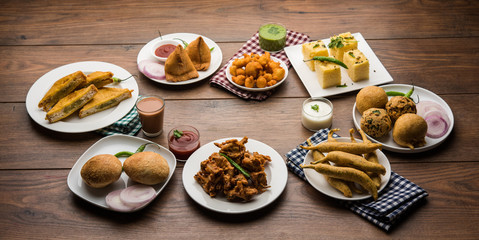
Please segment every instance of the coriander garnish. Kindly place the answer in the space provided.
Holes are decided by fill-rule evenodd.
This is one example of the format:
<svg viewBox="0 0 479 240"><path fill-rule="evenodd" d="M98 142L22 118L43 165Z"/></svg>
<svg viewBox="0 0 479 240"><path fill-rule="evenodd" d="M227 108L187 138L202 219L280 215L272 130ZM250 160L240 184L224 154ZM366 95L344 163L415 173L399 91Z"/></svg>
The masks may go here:
<svg viewBox="0 0 479 240"><path fill-rule="evenodd" d="M316 103L315 105L312 105L311 108L317 112L319 112L319 107Z"/></svg>
<svg viewBox="0 0 479 240"><path fill-rule="evenodd" d="M175 138L180 138L183 134L183 132L176 129L175 129L173 133L174 133Z"/></svg>
<svg viewBox="0 0 479 240"><path fill-rule="evenodd" d="M331 42L328 45L329 48L342 48L344 46L343 42L343 38L338 36L339 37L333 38L331 38Z"/></svg>

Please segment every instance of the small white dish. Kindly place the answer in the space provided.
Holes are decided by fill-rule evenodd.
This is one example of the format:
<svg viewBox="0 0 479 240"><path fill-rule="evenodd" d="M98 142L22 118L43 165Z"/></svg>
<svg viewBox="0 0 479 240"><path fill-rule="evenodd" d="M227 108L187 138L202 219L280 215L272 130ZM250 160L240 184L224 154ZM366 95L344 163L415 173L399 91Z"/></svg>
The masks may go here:
<svg viewBox="0 0 479 240"><path fill-rule="evenodd" d="M81 169L86 162L95 155L102 154L115 154L121 151L126 151L135 152L140 145L147 143L154 143L146 145L145 151L152 151L160 154L167 160L169 167L169 176L165 182L152 186L156 192L156 196L158 196L170 180L176 168L176 157L166 148L150 141L141 138L125 135L110 135L99 140L83 153L74 165L69 173L67 180L68 186L73 193L79 197L97 206L108 209L113 210L107 206L105 198L110 192L128 187L137 183L133 182L123 171L119 180L104 188L97 189L87 186L83 181L80 174ZM120 157L120 161L123 163L126 157ZM147 204L139 208L131 211L137 211L149 204Z"/></svg>
<svg viewBox="0 0 479 240"><path fill-rule="evenodd" d="M275 88L282 84L286 79L288 75L288 68L286 64L278 58L272 56L270 57L274 62L279 62L281 67L285 70L285 76L278 82L275 85L263 88L251 88L239 85L232 80L232 76L229 70L233 62L233 60L232 59L225 70L226 76L230 83L234 85L234 86L243 90L255 92L258 92L267 91Z"/></svg>
<svg viewBox="0 0 479 240"><path fill-rule="evenodd" d="M193 153L186 162L183 168L182 178L184 187L189 196L200 205L208 209L218 212L232 214L248 213L265 207L271 203L280 196L286 186L288 175L287 169L284 161L281 155L275 150L269 146L263 143L253 139L249 139L245 146L248 151L270 156L272 161L265 164L265 172L267 175L267 182L271 187L264 192L254 197L248 202L232 202L227 200L223 195L219 195L214 198L210 197L203 189L200 184L195 181L194 176L200 169L200 163L208 158L214 152L218 152L219 148L213 143L220 143L233 138L240 140L243 138L232 137L232 138L219 139L211 142L204 145Z"/></svg>
<svg viewBox="0 0 479 240"><path fill-rule="evenodd" d="M393 79L389 73L383 65L360 33L354 33L353 35L358 42L358 49L361 50L368 59L370 63L369 80L365 80L357 82L352 82L347 73L346 69L341 68L341 84L346 84L346 87L332 87L324 89L321 87L317 79L316 72L310 70L303 60L302 49L302 44L287 47L284 49L290 61L311 97L313 98L318 97L323 97L335 95L353 91L361 89L367 86L385 84L393 81ZM327 45L331 42L329 38L321 40Z"/></svg>
<svg viewBox="0 0 479 240"><path fill-rule="evenodd" d="M393 152L404 153L414 153L423 152L434 148L438 146L449 136L453 129L454 125L454 116L452 111L448 104L440 97L434 93L430 91L420 87L414 85L414 91L411 97L417 101L419 95L420 101L432 101L437 103L441 105L446 112L448 117L450 120L450 125L448 130L446 134L439 138L431 138L426 136L426 146L418 147L413 150L407 147L403 147L397 144L393 139L392 130L386 135L382 137L377 139L373 138L368 135L368 138L373 142L380 143L383 145L383 149L388 150ZM391 84L387 85L379 86L386 91L395 91L407 93L412 87L412 85L398 84ZM356 108L356 104L354 104L352 111L353 121L356 128L360 129L360 123L362 116Z"/></svg>
<svg viewBox="0 0 479 240"><path fill-rule="evenodd" d="M333 198L341 200L346 200L350 201L366 199L372 196L368 193L361 194L353 191L351 198L346 197L339 191L331 186L323 175L317 172L314 169L306 168L303 170L308 181L315 189L324 194ZM386 168L386 174L381 176L381 184L378 190L378 194L383 190L389 181L391 174L391 167L389 162L386 156L380 150L376 150L376 155L377 153L379 163ZM311 151L308 152L303 162L305 165L309 164L313 161L313 157ZM341 142L351 142L350 138L346 137L334 138ZM363 142L360 139L356 139L357 142ZM323 153L326 155L328 153Z"/></svg>
<svg viewBox="0 0 479 240"><path fill-rule="evenodd" d="M31 87L26 98L26 105L27 111L31 118L40 125L48 129L65 133L79 133L92 131L103 128L112 124L126 115L134 106L139 94L138 86L136 80L132 77L127 80L120 83L109 84L107 87L127 88L133 90L132 97L121 102L118 106L102 111L81 119L75 113L66 118L54 123L50 123L45 118L46 112L38 107L38 103L57 80L67 75L77 71L82 71L85 75L97 71L109 71L113 73L115 78L124 79L133 76L128 71L116 65L110 63L94 61L86 61L73 63L61 66L50 71L38 79Z"/></svg>
<svg viewBox="0 0 479 240"><path fill-rule="evenodd" d="M167 57L161 57L157 55L156 56L156 52L157 48L161 46L170 44L175 46L175 48L178 44L182 44L181 43L175 40L167 39L163 40L160 40L153 43L151 48L150 51L153 57L162 62L165 62L167 59Z"/></svg>

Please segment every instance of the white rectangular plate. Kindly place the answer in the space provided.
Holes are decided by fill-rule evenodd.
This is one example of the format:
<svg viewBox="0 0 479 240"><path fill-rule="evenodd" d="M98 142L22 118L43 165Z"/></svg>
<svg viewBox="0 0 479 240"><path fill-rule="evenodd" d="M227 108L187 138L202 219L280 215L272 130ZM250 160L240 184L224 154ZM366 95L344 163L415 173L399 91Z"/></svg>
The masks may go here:
<svg viewBox="0 0 479 240"><path fill-rule="evenodd" d="M341 68L341 75L342 77L341 84L346 84L348 87L331 87L326 89L322 89L317 79L316 73L310 70L307 65L303 62L302 47L301 45L290 46L285 48L285 51L292 65L312 98L330 96L361 89L367 86L385 84L393 81L394 80L379 60L366 41L360 33L354 33L353 35L358 41L358 48L368 59L370 63L370 79L357 82L352 82L347 73L346 69ZM327 45L331 42L329 38L321 40Z"/></svg>

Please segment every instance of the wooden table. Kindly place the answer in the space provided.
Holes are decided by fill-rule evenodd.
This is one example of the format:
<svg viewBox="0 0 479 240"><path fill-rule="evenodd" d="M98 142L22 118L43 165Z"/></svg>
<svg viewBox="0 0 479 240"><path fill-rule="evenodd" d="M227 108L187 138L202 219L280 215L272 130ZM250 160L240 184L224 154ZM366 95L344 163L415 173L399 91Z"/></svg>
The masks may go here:
<svg viewBox="0 0 479 240"><path fill-rule="evenodd" d="M95 5L88 5L81 1L34 1L17 0L0 2L0 106L1 112L0 141L3 151L0 158L0 239L28 238L166 238L193 239L265 238L269 239L422 238L477 238L479 218L478 106L479 96L478 71L479 1L357 1L258 1L254 0L217 2L212 0L178 1L95 1ZM282 195L268 207L248 214L230 215L212 212L196 204L184 190L181 178L184 163L178 163L172 179L158 198L143 210L130 214L121 214L96 207L75 196L67 187L67 174L80 155L103 136L92 132L73 134L55 132L39 126L28 115L25 104L26 94L34 82L46 72L68 63L93 60L113 63L137 75L140 94L157 94L166 98L167 110L164 127L170 129L179 123L192 124L200 130L203 143L230 136L245 136L262 141L276 149L282 156L313 134L302 127L300 120L300 106L309 95L294 69L290 68L288 79L271 97L262 102L242 100L226 91L210 86L207 80L186 86L174 87L156 83L143 76L137 69L136 56L145 43L158 36L158 29L163 34L182 32L202 34L218 43L223 52L223 65L254 34L263 22L282 22L289 29L307 34L313 39L322 39L341 32L361 32L393 78L395 83L417 85L437 94L447 102L454 112L455 120L454 130L447 140L434 150L416 154L401 154L384 151L394 171L412 181L428 191L427 201L414 209L387 233L319 192L289 171L288 183ZM351 113L357 91L330 97L335 107L333 127L343 129L339 134L344 136L353 125ZM164 134L152 140L166 147L166 138ZM141 132L138 137L146 138Z"/></svg>

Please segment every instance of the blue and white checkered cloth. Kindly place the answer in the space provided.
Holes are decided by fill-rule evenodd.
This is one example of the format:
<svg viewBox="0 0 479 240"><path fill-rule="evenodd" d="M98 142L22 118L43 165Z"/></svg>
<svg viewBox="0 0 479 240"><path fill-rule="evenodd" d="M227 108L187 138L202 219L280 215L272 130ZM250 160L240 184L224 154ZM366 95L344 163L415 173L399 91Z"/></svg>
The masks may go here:
<svg viewBox="0 0 479 240"><path fill-rule="evenodd" d="M426 191L412 182L394 172L391 172L391 177L387 185L379 194L377 201L369 199L358 201L340 201L340 203L359 215L363 217L383 229L388 231L397 220L413 206L429 195ZM287 168L302 179L307 181L303 170L300 166L303 162L308 150L303 149L298 145L297 147L286 154L287 160ZM323 141L327 140L329 129L321 129L310 137L311 142L315 145ZM299 145L308 146L307 140ZM336 134L334 137L338 137Z"/></svg>
<svg viewBox="0 0 479 240"><path fill-rule="evenodd" d="M142 128L141 123L139 117L139 115L135 107L133 107L128 114L127 114L122 118L109 126L106 127L98 130L96 132L102 135L107 136L116 134L135 135Z"/></svg>

